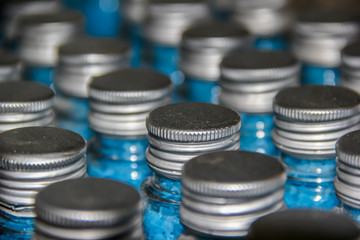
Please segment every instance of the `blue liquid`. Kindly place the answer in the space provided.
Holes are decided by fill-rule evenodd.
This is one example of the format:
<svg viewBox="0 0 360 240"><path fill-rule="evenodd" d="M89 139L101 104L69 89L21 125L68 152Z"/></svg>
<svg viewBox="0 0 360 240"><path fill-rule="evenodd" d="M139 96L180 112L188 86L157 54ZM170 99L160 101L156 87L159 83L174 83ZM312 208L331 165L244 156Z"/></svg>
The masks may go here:
<svg viewBox="0 0 360 240"><path fill-rule="evenodd" d="M257 37L254 42L254 48L258 49L271 50L286 50L288 49L288 45L285 37L283 36L269 36L267 37Z"/></svg>
<svg viewBox="0 0 360 240"><path fill-rule="evenodd" d="M41 83L48 86L51 86L52 84L54 73L54 67L47 67L41 66L43 67L37 66L33 66L27 65L29 66L25 66L24 73L25 74L24 78L27 80L28 80Z"/></svg>
<svg viewBox="0 0 360 240"><path fill-rule="evenodd" d="M58 127L70 130L75 132L79 134L88 140L92 137L93 133L89 127L87 118L89 110L89 106L88 99L84 98L80 98L61 95L59 92L57 101L60 101L61 106L61 110L57 115L56 123Z"/></svg>
<svg viewBox="0 0 360 240"><path fill-rule="evenodd" d="M144 216L144 231L148 240L175 240L184 230L179 218L179 210L181 198L181 182L177 180L173 180L162 177L154 173L154 175L146 179L141 186L141 191L146 201L146 206Z"/></svg>
<svg viewBox="0 0 360 240"><path fill-rule="evenodd" d="M314 84L319 85L330 85L334 86L339 85L340 77L340 69L338 68L330 68L319 66L312 65L304 63L302 67L301 78L301 84L304 85Z"/></svg>
<svg viewBox="0 0 360 240"><path fill-rule="evenodd" d="M94 36L113 37L119 35L120 27L122 23L122 18L120 15L121 1L117 0L65 0L64 4L67 7L81 11L85 15L86 23L86 30L87 34Z"/></svg>
<svg viewBox="0 0 360 240"><path fill-rule="evenodd" d="M174 85L174 91L173 98L175 102L180 101L179 97L177 93L179 87L184 81L184 77L183 73L179 70L178 66L179 54L179 48L168 46L154 45L150 47L151 57L150 61L151 65L154 69L164 73L170 77Z"/></svg>
<svg viewBox="0 0 360 240"><path fill-rule="evenodd" d="M0 211L0 240L30 240L34 228L33 224L34 218L25 218L13 216L4 212Z"/></svg>
<svg viewBox="0 0 360 240"><path fill-rule="evenodd" d="M87 171L89 176L112 179L127 183L139 190L142 181L153 173L148 166L145 159L145 152L148 145L147 139L143 136L131 139L126 139L119 137L104 136L96 133L94 141L90 146Z"/></svg>
<svg viewBox="0 0 360 240"><path fill-rule="evenodd" d="M330 210L339 204L334 187L333 180L335 176L336 163L334 159L314 160L300 159L294 158L284 154L283 156L283 160L287 167L288 180L285 185L285 193L284 198L288 208L308 208L324 210Z"/></svg>
<svg viewBox="0 0 360 240"><path fill-rule="evenodd" d="M279 151L272 142L271 133L274 127L273 116L272 114L246 114L240 113L241 117L240 140L240 149L255 152L266 154L275 157L280 157L280 153Z"/></svg>
<svg viewBox="0 0 360 240"><path fill-rule="evenodd" d="M189 78L188 77L184 79L187 86L187 91L188 99L189 101L200 102L206 102L211 103L218 104L218 97L220 93L220 88L217 81L212 82L199 79Z"/></svg>
<svg viewBox="0 0 360 240"><path fill-rule="evenodd" d="M341 207L344 211L345 214L357 222L360 223L360 209L355 208L350 206L343 203L341 203Z"/></svg>

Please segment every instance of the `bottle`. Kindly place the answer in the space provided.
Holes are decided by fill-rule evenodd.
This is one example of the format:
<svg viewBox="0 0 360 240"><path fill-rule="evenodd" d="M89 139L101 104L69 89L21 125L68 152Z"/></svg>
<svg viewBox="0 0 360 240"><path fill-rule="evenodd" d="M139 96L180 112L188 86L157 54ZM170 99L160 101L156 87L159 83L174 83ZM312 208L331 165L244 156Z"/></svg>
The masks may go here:
<svg viewBox="0 0 360 240"><path fill-rule="evenodd" d="M288 180L285 186L285 194L284 198L288 208L310 208L326 210L330 210L337 206L339 202L335 195L334 182L336 164L335 157L335 144L339 137L349 132L356 130L360 128L360 118L359 114L360 98L359 94L349 89L337 86L310 85L306 86L288 88L281 91L274 97L275 127L272 133L272 136L275 146L279 148L282 153L282 159L287 167Z"/></svg>
<svg viewBox="0 0 360 240"><path fill-rule="evenodd" d="M17 80L21 78L22 65L20 61L20 59L17 55L10 52L6 51L0 49L0 82L7 81Z"/></svg>
<svg viewBox="0 0 360 240"><path fill-rule="evenodd" d="M183 227L180 222L179 217L179 208L181 200L181 170L184 164L192 158L206 152L225 150L235 150L239 149L239 132L241 121L240 117L238 113L228 108L210 103L186 102L166 105L155 109L150 112L146 121L146 125L148 132L147 138L149 142L149 146L146 152L146 160L149 166L155 173L146 179L141 186L141 191L146 203L144 218L144 225L145 233L148 239L163 240L163 239L172 240L176 239L183 231Z"/></svg>
<svg viewBox="0 0 360 240"><path fill-rule="evenodd" d="M290 10L290 1L276 0L260 0L256 1L250 0L233 0L233 19L241 24L256 37L254 43L254 48L258 49L277 50L286 50L289 46L287 34L288 29L291 27L293 19L293 14Z"/></svg>
<svg viewBox="0 0 360 240"><path fill-rule="evenodd" d="M233 10L233 0L209 0L208 2L213 18L214 18L221 21L229 21L231 18L231 14Z"/></svg>
<svg viewBox="0 0 360 240"><path fill-rule="evenodd" d="M346 46L349 42L353 41L359 38L360 30L360 18L358 14L336 10L330 10L319 9L315 10L310 10L300 13L294 27L294 32L293 51L302 62L302 78L301 80L303 85L311 84L326 85L339 85L339 81L340 75L339 68L341 60L340 55L341 49Z"/></svg>
<svg viewBox="0 0 360 240"><path fill-rule="evenodd" d="M360 131L358 130L345 134L344 136L340 137L336 144L337 165L336 176L334 180L334 183L337 196L341 202L339 207L340 213L344 213L356 221L360 223L360 218L359 199L358 194L360 187L358 183L359 171L359 159L360 153L358 148L360 141Z"/></svg>
<svg viewBox="0 0 360 240"><path fill-rule="evenodd" d="M144 36L143 27L142 27L146 20L147 16L147 12L148 0L123 0L122 14L124 17L124 21L122 30L122 34L131 44L132 49L131 66L135 67L144 66L144 53L145 41Z"/></svg>
<svg viewBox="0 0 360 240"><path fill-rule="evenodd" d="M182 172L182 200L180 208L180 219L184 226L198 238L205 237L209 239L227 238L232 239L246 236L248 228L252 222L258 218L266 215L286 208L283 198L284 192L284 186L286 179L286 174L284 165L277 159L263 154L245 151L220 151L200 155L185 163Z"/></svg>
<svg viewBox="0 0 360 240"><path fill-rule="evenodd" d="M72 11L59 11L54 13L30 15L22 17L19 23L20 25L20 40L19 53L21 58L24 63L24 78L27 80L39 82L49 86L52 84L54 69L58 59L58 47L67 42L73 37L78 36L82 33L84 22L82 15L80 13Z"/></svg>
<svg viewBox="0 0 360 240"><path fill-rule="evenodd" d="M17 43L20 31L19 26L19 19L24 16L29 15L39 14L46 13L51 13L59 11L62 9L61 0L20 0L22 1L16 0L18 1L3 1L2 6L1 12L2 20L2 34L4 39L4 45L7 49L16 51L18 47L18 43Z"/></svg>
<svg viewBox="0 0 360 240"><path fill-rule="evenodd" d="M185 31L182 36L180 51L179 67L185 76L186 94L187 95L186 99L190 101L203 102L218 103L218 96L220 92L220 88L218 85L220 74L219 66L223 56L235 49L248 46L251 40L249 33L237 23L210 21L205 21L205 22L194 24Z"/></svg>
<svg viewBox="0 0 360 240"><path fill-rule="evenodd" d="M89 149L88 174L94 177L98 177L109 178L127 183L139 190L141 182L152 173L147 164L145 158L145 151L148 146L147 140L145 136L147 132L145 122L146 116L150 110L159 106L167 104L171 102L171 94L173 86L170 78L166 75L150 69L134 68L128 68L116 71L93 79L89 86L90 106L89 122L90 126L95 132L94 138L91 142Z"/></svg>
<svg viewBox="0 0 360 240"><path fill-rule="evenodd" d="M41 189L50 184L67 179L83 178L86 174L86 142L81 136L73 132L63 129L52 127L25 127L10 130L0 133L0 155L1 159L0 170L0 199L1 203L0 210L1 240L16 239L30 239L33 229L33 221L35 216L34 209L35 196ZM62 201L67 198L63 196L57 200Z"/></svg>
<svg viewBox="0 0 360 240"><path fill-rule="evenodd" d="M17 81L5 81L0 83L0 94L1 98L0 103L0 132L15 128L34 126L50 126L55 124L54 104L55 96L54 92L47 86L35 82Z"/></svg>
<svg viewBox="0 0 360 240"><path fill-rule="evenodd" d="M341 75L340 84L343 86L347 87L356 91L360 93L360 66L359 62L360 58L360 41L356 41L347 45L346 47L342 49L341 54Z"/></svg>
<svg viewBox="0 0 360 240"><path fill-rule="evenodd" d="M241 50L224 57L220 67L221 75L219 84L222 90L218 101L223 105L228 106L236 110L240 113L242 119L242 123L240 140L241 144L240 149L267 154L275 157L279 157L279 152L274 145L271 138L271 132L274 128L272 102L275 95L282 89L288 87L297 85L299 81L300 64L292 54L284 51L280 51L270 50L266 51L262 50Z"/></svg>
<svg viewBox="0 0 360 240"><path fill-rule="evenodd" d="M82 179L72 179L52 184L41 190L36 197L35 208L35 212L37 216L35 222L35 230L32 240L64 239L81 240L85 239L100 240L106 239L131 240L145 240L142 227L142 217L143 203L139 193L135 189L128 185L116 181L105 179L86 178Z"/></svg>
<svg viewBox="0 0 360 240"><path fill-rule="evenodd" d="M121 13L122 5L123 1L115 0L64 0L63 3L67 8L73 9L81 12L84 14L86 21L86 31L87 35L93 36L106 37L119 37L119 31L121 27L123 22L123 18Z"/></svg>
<svg viewBox="0 0 360 240"><path fill-rule="evenodd" d="M208 15L209 11L205 1L199 0L155 0L148 3L148 19L144 26L144 33L146 41L149 63L153 68L170 76L175 86L174 91L174 101L179 101L181 100L176 93L179 85L183 84L184 78L183 73L178 69L179 51L179 47L181 40L182 33L192 24L204 18Z"/></svg>
<svg viewBox="0 0 360 240"><path fill-rule="evenodd" d="M248 240L260 240L269 239L286 240L290 239L295 240L304 240L302 239L313 240L325 239L332 240L355 240L360 238L360 232L356 223L344 216L336 214L332 212L306 209L295 209L283 211L275 212L256 220L250 227L247 237Z"/></svg>
<svg viewBox="0 0 360 240"><path fill-rule="evenodd" d="M88 97L88 85L92 77L101 75L129 66L130 62L130 48L129 44L121 40L108 38L83 37L83 38L74 39L63 45L59 49L59 59L56 68L57 70L54 77L54 85L57 95L57 102L56 106L57 112L57 120L60 127L74 131L80 134L87 140L91 138L93 132L88 128L87 118L89 110Z"/></svg>

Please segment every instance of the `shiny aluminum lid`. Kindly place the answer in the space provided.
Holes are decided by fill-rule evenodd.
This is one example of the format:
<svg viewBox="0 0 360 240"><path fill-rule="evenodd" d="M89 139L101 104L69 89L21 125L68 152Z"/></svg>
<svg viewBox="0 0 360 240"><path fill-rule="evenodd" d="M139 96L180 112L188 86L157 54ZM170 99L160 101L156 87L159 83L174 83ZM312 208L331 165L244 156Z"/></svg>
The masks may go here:
<svg viewBox="0 0 360 240"><path fill-rule="evenodd" d="M274 9L281 8L290 2L288 1L290 0L235 0L233 4L234 4L236 10L245 10L258 9L267 8Z"/></svg>
<svg viewBox="0 0 360 240"><path fill-rule="evenodd" d="M286 178L285 166L278 159L262 154L244 151L221 151L204 154L193 158L184 165L182 175L182 201L180 209L180 218L183 224L187 227L201 233L221 237L231 237L244 236L250 223L256 219L271 212L279 210L284 207L283 197Z"/></svg>
<svg viewBox="0 0 360 240"><path fill-rule="evenodd" d="M92 77L101 75L126 67L130 66L130 56L131 54L130 45L126 42L119 39L87 37L82 37L70 41L59 48L59 60L57 64L57 69L54 81L55 86L61 93L76 97L87 98L88 96L88 85Z"/></svg>
<svg viewBox="0 0 360 240"><path fill-rule="evenodd" d="M229 22L205 21L200 23L192 25L189 29L184 32L182 36L180 56L180 67L187 75L204 80L217 80L220 76L219 65L223 56L231 50L244 47L250 43L251 36L245 29L238 24Z"/></svg>
<svg viewBox="0 0 360 240"><path fill-rule="evenodd" d="M23 60L28 63L52 66L56 64L58 57L58 47L68 41L73 37L81 35L84 31L84 18L81 13L74 11L66 10L53 13L30 15L22 17L19 23L21 31L20 42L20 55Z"/></svg>
<svg viewBox="0 0 360 240"><path fill-rule="evenodd" d="M0 49L0 81L3 81L16 80L20 79L21 71L21 64L20 59L16 54L6 51L4 51Z"/></svg>
<svg viewBox="0 0 360 240"><path fill-rule="evenodd" d="M150 0L148 7L148 20L146 20L145 29L145 36L152 42L166 45L175 46L180 44L182 32L195 22L208 16L209 10L205 1L201 0Z"/></svg>
<svg viewBox="0 0 360 240"><path fill-rule="evenodd" d="M339 139L336 144L336 151L338 159L344 163L355 168L360 168L360 150L358 147L360 143L360 131L358 130L359 131L354 131L346 134L344 135L340 138Z"/></svg>
<svg viewBox="0 0 360 240"><path fill-rule="evenodd" d="M121 70L115 71L93 79L89 86L90 107L91 111L89 117L89 125L96 131L110 134L123 135L144 135L147 133L145 125L146 116L149 111L159 106L167 104L171 102L171 95L173 87L171 80L167 75L150 69L140 68L126 68Z"/></svg>
<svg viewBox="0 0 360 240"><path fill-rule="evenodd" d="M359 41L348 44L345 48L342 49L342 64L344 68L342 69L345 70L347 72L352 72L352 70L356 71L357 70L360 68L360 41Z"/></svg>
<svg viewBox="0 0 360 240"><path fill-rule="evenodd" d="M360 15L352 12L346 12L339 10L325 10L317 9L315 10L309 10L299 14L298 19L295 25L295 32L293 48L295 53L300 59L309 63L324 66L339 66L341 61L340 56L341 49L349 43L359 37L360 31Z"/></svg>
<svg viewBox="0 0 360 240"><path fill-rule="evenodd" d="M32 210L34 202L34 198L38 191L49 184L66 179L79 178L86 175L85 155L86 149L86 142L80 135L71 131L59 128L51 127L27 127L10 130L0 133L0 205L1 209L11 214L17 216L33 216Z"/></svg>
<svg viewBox="0 0 360 240"><path fill-rule="evenodd" d="M140 195L137 190L129 185L113 180L97 178L83 178L85 179L68 180L53 184L43 189L36 197L35 211L37 215L35 222L36 231L48 235L49 237L65 239L107 239L114 238L124 235L124 239L143 239L142 237L126 238L127 234L137 228L142 229L142 214L143 204Z"/></svg>
<svg viewBox="0 0 360 240"><path fill-rule="evenodd" d="M132 24L138 24L143 23L147 16L147 14L148 0L124 0L123 2L122 15L123 13L125 19Z"/></svg>
<svg viewBox="0 0 360 240"><path fill-rule="evenodd" d="M270 239L286 240L290 239L299 240L305 239L312 240L324 239L333 240L356 240L360 239L360 232L355 222L346 216L334 213L330 211L326 211L303 209L293 209L269 214L256 220L250 227L247 239L252 240L256 240L269 239L269 236L274 236L274 238L270 237Z"/></svg>

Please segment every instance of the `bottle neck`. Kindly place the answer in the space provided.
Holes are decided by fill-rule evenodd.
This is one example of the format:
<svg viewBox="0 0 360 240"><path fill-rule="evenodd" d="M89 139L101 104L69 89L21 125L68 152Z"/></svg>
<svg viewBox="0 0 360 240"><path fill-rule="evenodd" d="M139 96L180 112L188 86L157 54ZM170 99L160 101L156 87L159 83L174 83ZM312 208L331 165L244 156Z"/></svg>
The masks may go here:
<svg viewBox="0 0 360 240"><path fill-rule="evenodd" d="M141 161L145 161L145 152L148 145L148 141L144 135L138 136L121 136L109 135L100 133L96 133L90 148L92 153L115 160L126 160L134 162Z"/></svg>

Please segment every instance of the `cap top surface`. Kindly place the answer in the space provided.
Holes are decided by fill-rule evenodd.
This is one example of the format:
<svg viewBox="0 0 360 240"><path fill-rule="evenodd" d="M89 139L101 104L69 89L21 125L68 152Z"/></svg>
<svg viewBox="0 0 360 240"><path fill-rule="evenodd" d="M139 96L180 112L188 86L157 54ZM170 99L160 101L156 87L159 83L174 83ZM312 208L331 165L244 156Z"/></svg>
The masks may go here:
<svg viewBox="0 0 360 240"><path fill-rule="evenodd" d="M354 222L344 216L325 211L300 209L298 210L289 210L276 212L260 218L253 223L249 230L248 239L250 240L267 239L279 239L277 240L293 239L297 240L304 239L315 240L319 239L338 240L354 240L359 238L360 233Z"/></svg>
<svg viewBox="0 0 360 240"><path fill-rule="evenodd" d="M27 15L21 18L21 25L26 25L24 26L30 25L47 24L56 23L77 22L81 22L83 21L83 17L81 13L76 11L67 10L65 11L59 11L51 13L42 13L30 15Z"/></svg>
<svg viewBox="0 0 360 240"><path fill-rule="evenodd" d="M147 69L140 69L128 68L109 73L99 77L95 77L90 84L90 88L93 89L105 91L118 92L144 91L158 90L159 89L167 88L171 85L171 81L169 77L159 72L153 70Z"/></svg>
<svg viewBox="0 0 360 240"><path fill-rule="evenodd" d="M7 51L0 50L0 67L3 66L14 65L19 63L20 62L20 58L17 55Z"/></svg>
<svg viewBox="0 0 360 240"><path fill-rule="evenodd" d="M226 23L214 21L208 21L206 22L200 23L193 26L183 33L183 38L197 39L206 38L219 38L234 37L238 37L247 36L249 33L243 28L238 24L234 23Z"/></svg>
<svg viewBox="0 0 360 240"><path fill-rule="evenodd" d="M11 103L32 102L48 100L55 96L54 92L48 87L39 83L22 81L17 81L13 82L0 82L0 103L4 103L8 102Z"/></svg>
<svg viewBox="0 0 360 240"><path fill-rule="evenodd" d="M243 50L232 54L225 57L224 58L221 64L223 68L240 69L246 70L267 69L279 68L283 68L291 66L296 65L298 62L295 57L291 54L285 52L273 51L246 50Z"/></svg>
<svg viewBox="0 0 360 240"><path fill-rule="evenodd" d="M343 54L349 56L360 57L360 41L359 41L352 43L346 46L342 51Z"/></svg>
<svg viewBox="0 0 360 240"><path fill-rule="evenodd" d="M359 147L360 141L360 130L356 131L354 131L344 135L340 138L339 139L336 144L336 148L338 155L340 158L340 160L350 163L351 160L358 162L360 157L360 151Z"/></svg>
<svg viewBox="0 0 360 240"><path fill-rule="evenodd" d="M354 13L355 12L349 12L338 10L330 10L316 9L312 9L314 10L309 10L301 13L300 15L299 13L298 21L302 22L313 23L339 23L354 22L358 22L360 21L360 17L359 15Z"/></svg>
<svg viewBox="0 0 360 240"><path fill-rule="evenodd" d="M171 104L157 108L149 113L146 124L149 132L159 137L171 140L179 139L183 138L179 136L196 135L200 139L212 140L217 139L234 134L240 129L240 117L238 113L228 108L218 105L208 103L192 102L185 102L183 103L179 103Z"/></svg>

